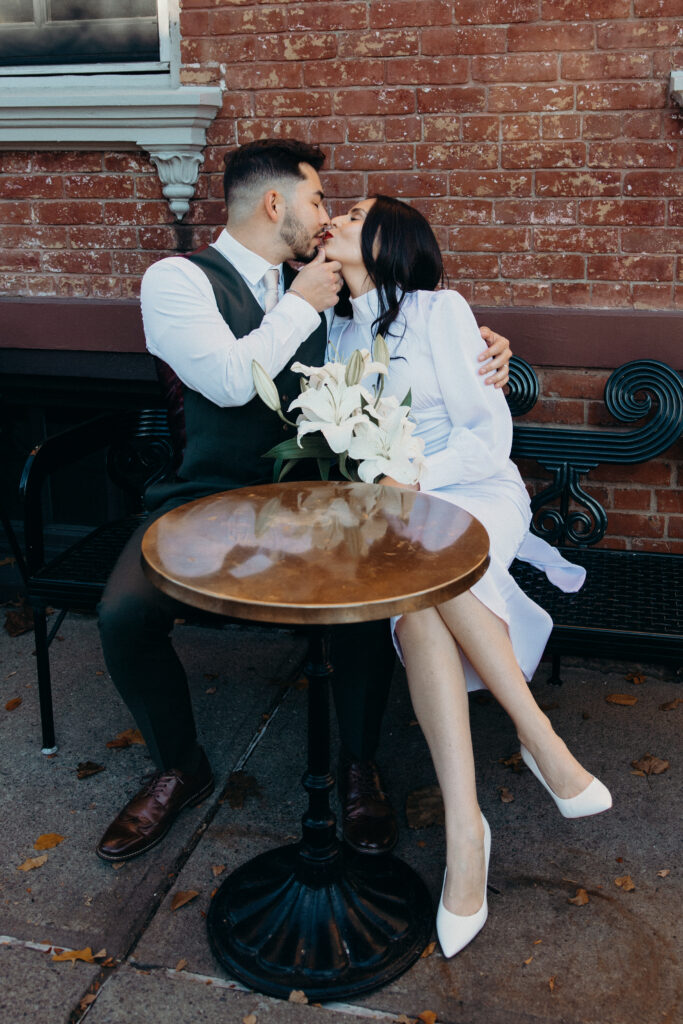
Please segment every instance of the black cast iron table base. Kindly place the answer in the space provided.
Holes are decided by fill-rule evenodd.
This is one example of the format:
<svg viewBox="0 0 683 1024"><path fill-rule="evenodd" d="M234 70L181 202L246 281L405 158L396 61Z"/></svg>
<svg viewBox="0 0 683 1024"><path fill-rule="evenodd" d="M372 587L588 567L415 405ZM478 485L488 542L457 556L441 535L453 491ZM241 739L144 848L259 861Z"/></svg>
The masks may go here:
<svg viewBox="0 0 683 1024"><path fill-rule="evenodd" d="M310 802L302 821L302 841L268 851L235 870L221 885L210 905L206 927L214 954L227 971L247 986L271 996L287 999L293 990L302 990L310 1001L323 1001L352 996L378 988L402 974L419 958L429 940L434 920L430 894L417 873L391 855L370 856L353 853L339 843L328 798L334 782L329 770L329 708L328 683L331 670L327 656L327 633L318 627L311 632L308 666L308 769L302 780Z"/></svg>
<svg viewBox="0 0 683 1024"><path fill-rule="evenodd" d="M311 1003L347 997L379 988L404 972L419 958L430 938L433 922L430 896L418 875L395 857L370 858L340 850L334 876L315 885L301 877L309 872L303 867L298 843L266 852L232 873L213 898L207 919L213 953L229 972L250 988L287 1000L292 990L303 990Z"/></svg>

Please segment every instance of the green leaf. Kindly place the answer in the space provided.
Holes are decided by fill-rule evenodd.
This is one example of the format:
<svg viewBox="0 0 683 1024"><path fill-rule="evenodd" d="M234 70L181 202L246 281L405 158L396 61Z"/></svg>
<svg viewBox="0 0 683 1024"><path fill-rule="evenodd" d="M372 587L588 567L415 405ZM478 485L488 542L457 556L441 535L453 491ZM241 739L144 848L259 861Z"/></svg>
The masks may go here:
<svg viewBox="0 0 683 1024"><path fill-rule="evenodd" d="M286 461L280 473L278 478L278 482L283 480L287 474L292 468L298 460L293 459Z"/></svg>
<svg viewBox="0 0 683 1024"><path fill-rule="evenodd" d="M328 444L323 436L303 435L301 446L297 443L296 437L287 438L266 452L262 457L267 458L286 458L293 459L325 457L330 457L331 452Z"/></svg>
<svg viewBox="0 0 683 1024"><path fill-rule="evenodd" d="M405 406L410 408L412 404L412 396L410 387L408 391L402 402L401 400L400 406Z"/></svg>
<svg viewBox="0 0 683 1024"><path fill-rule="evenodd" d="M347 459L348 457L347 452L344 452L339 455L338 459L339 469L343 477L350 482L354 482L354 478L350 473L347 467Z"/></svg>
<svg viewBox="0 0 683 1024"><path fill-rule="evenodd" d="M322 481L327 481L329 478L330 469L333 463L333 460L327 459L322 459L318 458L317 460L318 470Z"/></svg>

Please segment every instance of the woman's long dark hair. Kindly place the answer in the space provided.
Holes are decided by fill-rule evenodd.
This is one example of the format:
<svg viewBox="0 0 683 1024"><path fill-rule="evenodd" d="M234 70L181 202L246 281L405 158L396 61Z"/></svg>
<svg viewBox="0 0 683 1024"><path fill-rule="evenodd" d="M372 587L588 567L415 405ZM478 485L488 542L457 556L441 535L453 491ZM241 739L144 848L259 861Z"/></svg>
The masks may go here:
<svg viewBox="0 0 683 1024"><path fill-rule="evenodd" d="M417 210L400 200L378 194L364 221L361 233L361 249L364 264L373 283L377 289L379 301L379 315L373 324L374 333L387 337L391 326L398 317L405 293L420 290L434 291L444 280L443 262L437 240L426 218ZM343 289L336 310L337 314L348 316L351 312L349 296Z"/></svg>

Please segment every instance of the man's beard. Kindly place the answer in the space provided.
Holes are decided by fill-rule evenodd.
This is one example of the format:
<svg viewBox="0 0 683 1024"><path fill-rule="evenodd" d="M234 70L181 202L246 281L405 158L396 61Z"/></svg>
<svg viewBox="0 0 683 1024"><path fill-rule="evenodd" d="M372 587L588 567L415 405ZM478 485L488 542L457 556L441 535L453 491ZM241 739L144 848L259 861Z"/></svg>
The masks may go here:
<svg viewBox="0 0 683 1024"><path fill-rule="evenodd" d="M292 252L295 260L306 263L311 261L317 254L317 247L300 220L291 213L287 211L283 221L280 234L282 239Z"/></svg>

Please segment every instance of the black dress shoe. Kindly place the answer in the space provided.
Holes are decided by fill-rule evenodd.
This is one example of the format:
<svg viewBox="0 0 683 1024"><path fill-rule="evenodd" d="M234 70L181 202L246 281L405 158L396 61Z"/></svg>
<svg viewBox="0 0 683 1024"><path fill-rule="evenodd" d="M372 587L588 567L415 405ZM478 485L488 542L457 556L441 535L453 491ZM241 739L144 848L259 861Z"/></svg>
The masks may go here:
<svg viewBox="0 0 683 1024"><path fill-rule="evenodd" d="M368 854L381 854L389 852L397 843L398 831L395 813L386 795L382 790L377 768L373 761L347 761L341 763L339 770L338 788L342 807L342 827L344 840L356 852Z"/></svg>
<svg viewBox="0 0 683 1024"><path fill-rule="evenodd" d="M112 862L125 861L141 854L155 846L167 833L182 809L200 803L214 790L214 779L207 757L202 749L200 763L195 772L185 772L175 769L161 770L153 774L142 788L123 809L110 825L96 847L96 854L103 859Z"/></svg>

